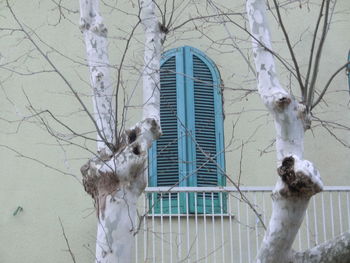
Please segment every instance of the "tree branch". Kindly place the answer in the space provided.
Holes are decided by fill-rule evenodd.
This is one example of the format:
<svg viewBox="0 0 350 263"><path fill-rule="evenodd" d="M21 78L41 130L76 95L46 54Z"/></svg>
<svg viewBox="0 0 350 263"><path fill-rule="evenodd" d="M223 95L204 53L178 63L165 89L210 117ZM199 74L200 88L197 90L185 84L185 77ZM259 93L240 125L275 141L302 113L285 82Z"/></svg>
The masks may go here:
<svg viewBox="0 0 350 263"><path fill-rule="evenodd" d="M71 249L68 238L67 237L64 229L63 224L60 217L58 217L59 219L60 224L63 236L65 240L67 247L69 253L73 262L76 263L75 257Z"/></svg>
<svg viewBox="0 0 350 263"><path fill-rule="evenodd" d="M315 56L315 60L313 68L313 72L308 90L308 94L306 103L307 111L308 112L312 111L311 110L312 105L314 96L315 85L318 73L323 46L324 45L327 33L328 25L328 20L329 8L330 0L325 0L326 2L325 10L325 14L322 33L318 48Z"/></svg>
<svg viewBox="0 0 350 263"><path fill-rule="evenodd" d="M303 252L299 252L295 253L295 259L294 263L348 263L350 256L350 232L346 232L333 239L323 243L313 248L307 250Z"/></svg>
<svg viewBox="0 0 350 263"><path fill-rule="evenodd" d="M284 37L285 37L289 52L292 58L292 59L296 73L296 75L299 85L301 92L301 94L304 94L305 87L302 81L300 70L297 60L290 41L289 36L284 25L280 12L278 4L276 0L273 0L276 10L278 18L278 21L282 29Z"/></svg>
<svg viewBox="0 0 350 263"><path fill-rule="evenodd" d="M346 63L333 73L332 75L327 82L325 86L319 95L317 99L312 105L311 110L320 102L328 89L333 80L342 70L346 68L350 65L350 61Z"/></svg>
<svg viewBox="0 0 350 263"><path fill-rule="evenodd" d="M307 93L309 82L310 73L312 69L313 55L316 42L317 35L319 26L321 21L325 0L322 0L322 2L316 24L315 29L313 34L313 38L311 46L307 71L305 82L305 87L303 97L304 102L306 102L307 97Z"/></svg>

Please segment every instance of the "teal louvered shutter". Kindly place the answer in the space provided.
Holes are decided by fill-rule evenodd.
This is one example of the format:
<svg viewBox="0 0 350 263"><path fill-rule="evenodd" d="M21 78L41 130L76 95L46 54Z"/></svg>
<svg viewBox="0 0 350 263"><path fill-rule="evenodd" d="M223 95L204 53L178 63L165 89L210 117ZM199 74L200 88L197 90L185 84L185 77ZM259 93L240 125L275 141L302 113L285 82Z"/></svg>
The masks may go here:
<svg viewBox="0 0 350 263"><path fill-rule="evenodd" d="M191 47L187 46L167 51L163 56L160 75L160 116L163 134L153 145L149 153L149 186L225 186L225 179L223 172L225 168L223 137L223 122L222 101L220 85L220 76L214 63L201 52ZM185 193L168 195L163 194L161 203L159 194L150 195L150 205L155 213L185 213L188 206L190 213L217 213L226 211L226 196L207 193L203 195L199 194L195 201L195 194L191 193L187 199ZM197 209L194 208L196 201ZM204 206L204 196L206 205Z"/></svg>
<svg viewBox="0 0 350 263"><path fill-rule="evenodd" d="M191 95L187 97L187 126L191 133L187 138L187 144L188 152L193 156L189 160L189 171L194 174L190 177L190 184L197 187L224 186L225 182L224 174L225 168L223 138L223 121L222 102L220 84L220 77L213 62L209 59L201 52L191 47L185 47L186 67L187 76L192 76L186 78L187 90ZM226 211L226 195L206 193L197 195L197 213L218 213ZM194 195L190 195L190 211L195 212L195 204ZM205 198L205 210L203 206Z"/></svg>
<svg viewBox="0 0 350 263"><path fill-rule="evenodd" d="M181 178L184 162L185 157L184 144L181 134L182 127L181 125L184 113L184 108L179 102L184 100L181 91L177 86L183 86L183 74L177 74L177 72L183 72L183 62L182 49L165 53L161 63L160 82L161 86L160 93L160 117L162 130L163 134L152 146L149 157L149 170L150 186L186 186L185 182ZM170 213L169 208L172 206L171 213L183 213L185 208L184 199L183 194L163 194L162 196L155 194L150 197L150 207L153 207L155 213Z"/></svg>

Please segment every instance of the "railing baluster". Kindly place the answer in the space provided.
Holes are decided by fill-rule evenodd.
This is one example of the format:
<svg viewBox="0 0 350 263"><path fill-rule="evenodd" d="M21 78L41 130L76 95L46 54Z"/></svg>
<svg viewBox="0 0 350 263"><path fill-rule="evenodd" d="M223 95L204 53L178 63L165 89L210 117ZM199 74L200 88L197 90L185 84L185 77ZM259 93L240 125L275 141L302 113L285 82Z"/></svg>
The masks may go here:
<svg viewBox="0 0 350 263"><path fill-rule="evenodd" d="M213 238L212 236L213 240L213 260L214 258L213 262L215 263L216 261L216 246L215 229L215 221L214 204L214 194L212 191L211 196L211 205L212 221L212 232Z"/></svg>
<svg viewBox="0 0 350 263"><path fill-rule="evenodd" d="M339 219L340 233L343 233L343 229L342 216L341 200L340 192L338 192L338 201Z"/></svg>
<svg viewBox="0 0 350 263"><path fill-rule="evenodd" d="M223 192L219 193L218 192L220 203L220 214L221 220L221 239L222 255L222 263L225 263L225 250L224 243L225 245L224 238L224 228L223 211Z"/></svg>
<svg viewBox="0 0 350 263"><path fill-rule="evenodd" d="M331 216L331 222L332 238L336 237L335 236L334 221L334 217L333 204L333 200L332 196L333 194L334 193L330 192L330 200Z"/></svg>
<svg viewBox="0 0 350 263"><path fill-rule="evenodd" d="M163 216L163 193L161 193L160 196L160 209L161 215L160 213L161 229L161 241L160 239L161 245L161 262L163 263L164 261L164 233Z"/></svg>
<svg viewBox="0 0 350 263"><path fill-rule="evenodd" d="M189 200L189 194L188 192L184 193L186 194L186 226L187 234L186 232L187 242L187 253L186 258L187 256L187 262L190 262L190 235L189 218L189 208L188 204Z"/></svg>
<svg viewBox="0 0 350 263"><path fill-rule="evenodd" d="M255 226L256 242L256 251L258 251L259 247L259 242L258 227L258 218L256 218L255 221ZM257 193L255 191L254 194L254 204L257 208L257 195L256 197Z"/></svg>
<svg viewBox="0 0 350 263"><path fill-rule="evenodd" d="M208 248L207 231L206 214L206 196L204 191L203 194L203 213L204 227L205 243L205 253L208 253ZM206 263L208 262L208 258L209 254L205 254L204 257L205 255L205 261Z"/></svg>
<svg viewBox="0 0 350 263"><path fill-rule="evenodd" d="M181 261L181 245L182 241L181 234L181 219L180 212L181 214L180 207L180 194L178 191L177 196L177 204L178 220L178 261Z"/></svg>
<svg viewBox="0 0 350 263"><path fill-rule="evenodd" d="M323 225L324 241L324 242L327 241L327 237L326 224L325 209L324 193L322 191L321 195L322 205L322 209Z"/></svg>
<svg viewBox="0 0 350 263"><path fill-rule="evenodd" d="M233 254L234 256L233 249L233 240L232 223L232 210L231 197L231 193L227 193L228 197L229 214L229 224L230 240L230 247L231 263L235 262L234 261L234 258Z"/></svg>
<svg viewBox="0 0 350 263"><path fill-rule="evenodd" d="M240 263L244 262L242 260L242 253L243 255L242 247L242 243L241 228L241 224L240 207L240 201L241 200L237 199L237 210L238 222L237 226L238 224L238 228L239 244L239 250L240 254L239 252Z"/></svg>
<svg viewBox="0 0 350 263"><path fill-rule="evenodd" d="M317 217L316 202L316 196L315 196L311 199L313 199L313 208L314 212L313 210L314 218L314 223L315 239L315 245L318 245L318 230Z"/></svg>
<svg viewBox="0 0 350 263"><path fill-rule="evenodd" d="M155 248L155 216L154 218L155 214L155 210L154 209L155 205L154 198L154 194L152 194L152 255L153 263L157 262L156 261Z"/></svg>
<svg viewBox="0 0 350 263"><path fill-rule="evenodd" d="M144 255L143 259L145 263L146 262L148 255L147 253L148 249L147 244L149 243L147 242L148 236L147 225L148 221L147 220L147 216L146 216L142 219L144 220L143 225L143 231L144 239L143 237L144 245L144 249L143 253ZM144 215L146 215L147 210L149 203L147 192L144 199L145 200L144 205Z"/></svg>
<svg viewBox="0 0 350 263"><path fill-rule="evenodd" d="M198 263L199 259L199 246L198 229L198 210L197 205L198 207L197 201L197 197L198 193L196 191L194 194L195 211L195 235L196 241L195 239L196 247L196 260Z"/></svg>
<svg viewBox="0 0 350 263"><path fill-rule="evenodd" d="M266 226L266 214L265 199L265 195L263 192L263 221Z"/></svg>
<svg viewBox="0 0 350 263"><path fill-rule="evenodd" d="M247 240L247 246L248 258L248 262L251 262L251 254L250 239L250 235L249 226L250 228L249 223L250 225L249 218L249 208L247 204L245 204L246 210L246 224L247 228L246 226Z"/></svg>
<svg viewBox="0 0 350 263"><path fill-rule="evenodd" d="M307 242L307 246L309 250L310 247L310 234L309 219L309 214L307 209L306 211L306 228Z"/></svg>
<svg viewBox="0 0 350 263"><path fill-rule="evenodd" d="M135 263L138 263L139 254L138 241L139 237L137 234L135 237ZM136 212L134 222L135 222L134 229L132 230L136 231L136 227L139 225L138 212L137 214Z"/></svg>
<svg viewBox="0 0 350 263"><path fill-rule="evenodd" d="M346 195L347 201L347 208L348 222L348 231L350 231L350 205L349 198L349 194L347 191Z"/></svg>
<svg viewBox="0 0 350 263"><path fill-rule="evenodd" d="M171 200L172 195L170 192L168 196L169 204L169 240L170 256L170 263L174 262L173 261L173 250L172 233L172 198Z"/></svg>

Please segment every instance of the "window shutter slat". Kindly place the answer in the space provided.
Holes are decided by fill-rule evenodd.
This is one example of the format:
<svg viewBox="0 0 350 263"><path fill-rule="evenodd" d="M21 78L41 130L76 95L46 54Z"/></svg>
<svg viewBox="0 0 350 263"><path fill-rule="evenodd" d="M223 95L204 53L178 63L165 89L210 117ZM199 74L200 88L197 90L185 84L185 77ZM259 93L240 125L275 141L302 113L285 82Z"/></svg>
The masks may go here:
<svg viewBox="0 0 350 263"><path fill-rule="evenodd" d="M177 136L178 132L177 127L177 102L176 79L176 57L174 55L161 66L160 81L161 86L160 93L160 117L163 134L157 142L157 186L172 186L178 183L179 179L178 158L179 160L178 151L178 143Z"/></svg>
<svg viewBox="0 0 350 263"><path fill-rule="evenodd" d="M197 186L218 186L218 180L216 164L216 140L208 140L208 138L215 138L215 129L214 92L212 75L208 67L200 58L193 54L193 66L194 88L195 127L196 151Z"/></svg>

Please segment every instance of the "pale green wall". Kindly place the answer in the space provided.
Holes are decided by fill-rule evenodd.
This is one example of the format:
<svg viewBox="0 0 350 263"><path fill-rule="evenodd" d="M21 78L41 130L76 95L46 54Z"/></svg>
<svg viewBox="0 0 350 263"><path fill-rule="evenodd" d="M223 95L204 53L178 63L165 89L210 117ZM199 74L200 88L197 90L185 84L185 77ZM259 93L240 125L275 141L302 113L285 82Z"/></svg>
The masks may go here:
<svg viewBox="0 0 350 263"><path fill-rule="evenodd" d="M17 157L15 153L0 146L2 165L0 192L0 262L11 263L26 262L70 262L60 227L58 217L62 219L68 237L78 262L93 262L94 241L96 220L91 199L84 191L80 183L80 167L91 154L74 146L60 147L55 139L49 136L44 127L37 124L34 118L22 123L10 123L0 120L0 144L9 146L26 155L77 176L78 180L46 168L37 162ZM233 138L233 144L226 150L227 173L236 181L238 176L241 142L249 140L244 149L241 183L245 185L273 185L276 179L274 147L268 149L272 152L260 156L259 150L268 146L273 138L273 124L257 94L239 99L244 92L234 91L229 88L255 88L255 82L241 56L232 47L223 26L212 23L205 31L207 37L192 31L193 24L189 24L176 35L169 34L166 49L183 45L192 45L204 51L218 64L226 88L224 92L226 145L232 137L232 127L239 117ZM80 132L93 132L93 127L60 78L54 73L23 76L0 69L1 88L0 105L0 117L10 120L17 120L29 115L27 108L29 104L24 95L24 90L34 107L41 110L48 109ZM78 63L56 54L49 55L67 78L82 95L85 102L91 107L90 103L87 68L83 65L85 53L80 31L77 26L78 14L69 15L70 21L64 19L56 26L52 26L58 19L57 10L50 10L55 6L49 1L22 1L16 0L13 8L24 23L37 32L44 41ZM348 185L350 165L348 161L349 150L338 143L323 129L318 126L307 134L305 146L306 157L314 162L319 169L326 185ZM324 50L319 83L323 85L331 73L345 62L350 42L349 28L350 24L349 12L350 2L343 0L338 2L334 20ZM349 98L346 75L342 72L335 80L327 97L327 107L324 103L317 110L320 116L350 125L349 108ZM125 43L115 38L120 36L119 27L128 32L136 19L113 10L104 14L109 28L111 40L110 48L112 64L118 65ZM131 97L132 89L139 87L136 77L142 62L142 31L140 27L136 32L136 38L128 55L123 77L124 85L128 87L126 93ZM0 63L7 62L33 47L27 42L19 42L21 35L15 31L11 36L0 32ZM295 41L305 31L315 18L316 13L309 11L305 5L302 9L296 8L289 10L286 24ZM127 123L132 124L141 117L140 91L136 90L130 102ZM24 71L28 65L32 70L49 69L43 59L33 52L34 59L21 60L16 70ZM301 64L305 68L311 37L304 33L302 40L295 49ZM286 47L281 40L281 35L276 26L271 26L273 31L274 49L284 56L288 56ZM236 37L245 54L250 48L250 42L246 35L234 27L229 26L230 31ZM14 23L0 1L0 25L10 26ZM185 21L191 12L193 17L196 11L189 7L177 12L182 14L177 22ZM280 66L281 83L288 84L289 76ZM338 131L339 136L350 145L349 131ZM78 11L78 1L67 1L67 5ZM15 216L11 215L19 205L24 211ZM119 2L118 7L130 6L131 1ZM241 1L232 8L236 11L242 10ZM94 152L94 142L87 142L86 146ZM59 133L64 130L51 122ZM209 39L222 40L214 45ZM130 7L129 11L135 13L137 8ZM200 8L203 13L206 7L203 3ZM39 47L49 50L41 42ZM76 143L83 144L82 140L75 140ZM232 1L226 1L229 7Z"/></svg>

